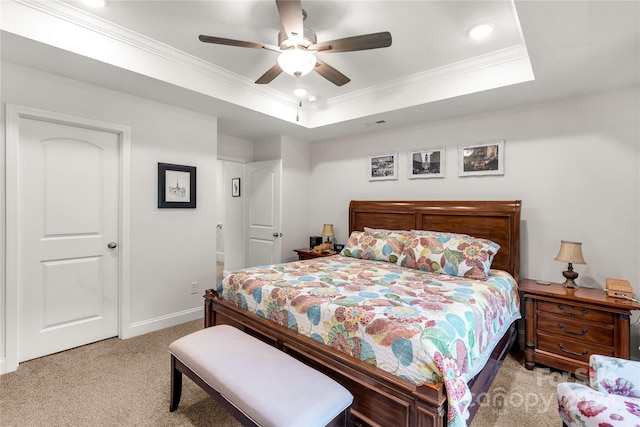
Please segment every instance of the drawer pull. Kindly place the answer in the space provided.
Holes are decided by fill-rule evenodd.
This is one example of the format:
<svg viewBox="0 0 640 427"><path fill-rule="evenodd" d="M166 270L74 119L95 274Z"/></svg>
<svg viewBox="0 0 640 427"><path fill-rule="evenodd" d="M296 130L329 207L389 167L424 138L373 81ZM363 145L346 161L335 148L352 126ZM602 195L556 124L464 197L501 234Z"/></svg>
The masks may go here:
<svg viewBox="0 0 640 427"><path fill-rule="evenodd" d="M581 313L577 312L569 311L565 310L565 308L563 304L559 304L558 306L559 310L563 312L572 316L583 316L585 315L590 311L587 309L582 308Z"/></svg>
<svg viewBox="0 0 640 427"><path fill-rule="evenodd" d="M563 324L564 323L558 323L557 326L563 331L572 334L579 335L583 335L589 332L587 328L582 328L582 331L575 331L568 329L565 328Z"/></svg>
<svg viewBox="0 0 640 427"><path fill-rule="evenodd" d="M558 346L563 352L577 356L583 356L588 354L588 350L584 349L583 349L581 353L570 351L565 349L562 343L559 343Z"/></svg>

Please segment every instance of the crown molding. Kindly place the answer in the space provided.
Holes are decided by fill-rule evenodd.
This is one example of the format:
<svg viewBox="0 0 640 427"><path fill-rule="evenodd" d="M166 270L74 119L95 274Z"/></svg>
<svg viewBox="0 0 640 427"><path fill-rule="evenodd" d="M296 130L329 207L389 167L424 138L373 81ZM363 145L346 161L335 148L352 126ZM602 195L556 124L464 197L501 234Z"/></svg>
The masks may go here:
<svg viewBox="0 0 640 427"><path fill-rule="evenodd" d="M300 107L296 98L264 85L257 85L251 80L153 39L113 23L62 1L13 0L1 2L0 26L3 30L156 79L303 127L310 128L329 125L370 115L377 114L516 83L532 80L533 74L527 51L524 43L491 53L422 72L386 83L327 99L317 103L306 102Z"/></svg>
<svg viewBox="0 0 640 427"><path fill-rule="evenodd" d="M335 108L360 102L368 102L373 98L379 98L405 89L418 90L439 81L445 83L449 80L462 75L468 75L481 70L489 70L500 65L529 59L528 53L524 45L518 45L490 53L411 75L401 79L356 91L328 99L326 103L328 108Z"/></svg>
<svg viewBox="0 0 640 427"><path fill-rule="evenodd" d="M69 4L58 1L12 0L12 2L29 8L53 19L78 27L105 38L117 41L139 51L144 52L154 57L170 61L179 66L185 67L205 74L216 80L227 83L242 91L246 91L269 100L284 104L288 106L296 101L295 97L286 95L267 86L257 85L249 79L153 39L113 23ZM237 101L236 105L242 105L242 101Z"/></svg>

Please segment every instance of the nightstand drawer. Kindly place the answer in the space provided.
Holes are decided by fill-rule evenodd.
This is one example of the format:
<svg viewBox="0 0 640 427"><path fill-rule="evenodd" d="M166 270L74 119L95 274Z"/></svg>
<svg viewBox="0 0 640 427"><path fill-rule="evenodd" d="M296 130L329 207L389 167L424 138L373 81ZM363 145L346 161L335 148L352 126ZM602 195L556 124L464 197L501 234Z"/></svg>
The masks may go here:
<svg viewBox="0 0 640 427"><path fill-rule="evenodd" d="M539 332L537 335L537 348L542 351L546 351L576 360L588 363L591 354L599 354L607 356L614 356L614 352L612 347L603 346L588 342L583 342L553 335L549 335Z"/></svg>
<svg viewBox="0 0 640 427"><path fill-rule="evenodd" d="M570 316L573 318L581 320L590 320L603 323L612 324L613 322L613 314L611 313L568 304L544 301L540 300L537 304L538 310L565 316Z"/></svg>
<svg viewBox="0 0 640 427"><path fill-rule="evenodd" d="M602 345L609 346L613 346L613 327L600 323L600 326L591 322L587 322L567 316L561 316L549 314L547 315L538 317L537 327L538 331L552 333L572 338L593 342Z"/></svg>

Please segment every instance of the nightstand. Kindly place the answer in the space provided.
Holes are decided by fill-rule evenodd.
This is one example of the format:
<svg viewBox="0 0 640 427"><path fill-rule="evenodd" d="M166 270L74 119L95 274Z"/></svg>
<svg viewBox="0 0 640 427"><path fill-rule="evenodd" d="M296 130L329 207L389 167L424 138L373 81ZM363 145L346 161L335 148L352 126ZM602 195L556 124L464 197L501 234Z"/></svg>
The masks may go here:
<svg viewBox="0 0 640 427"><path fill-rule="evenodd" d="M525 323L525 367L531 371L536 363L587 376L589 359L592 353L629 359L630 355L630 311L640 309L640 304L631 301L608 297L604 290L589 288L566 289L560 284L541 285L532 280L524 279L518 287L524 299Z"/></svg>
<svg viewBox="0 0 640 427"><path fill-rule="evenodd" d="M298 254L299 260L314 259L314 258L325 257L335 255L338 253L333 251L329 253L322 253L316 252L311 249L304 248L302 249L295 249L294 251Z"/></svg>

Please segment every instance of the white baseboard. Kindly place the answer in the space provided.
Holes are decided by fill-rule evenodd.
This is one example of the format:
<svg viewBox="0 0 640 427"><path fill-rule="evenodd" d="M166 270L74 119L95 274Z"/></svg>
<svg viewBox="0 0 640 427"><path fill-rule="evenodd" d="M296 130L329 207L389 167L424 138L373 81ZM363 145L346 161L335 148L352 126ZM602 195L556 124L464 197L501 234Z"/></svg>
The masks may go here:
<svg viewBox="0 0 640 427"><path fill-rule="evenodd" d="M204 311L202 306L200 306L195 308L163 316L156 318L134 323L132 323L129 327L122 331L121 339L130 338L166 328L194 320L202 319L204 315ZM7 373L6 357L0 357L0 375Z"/></svg>
<svg viewBox="0 0 640 427"><path fill-rule="evenodd" d="M148 333L194 320L203 318L204 314L203 306L200 306L195 308L159 317L138 322L132 323L127 330L122 332L122 339L130 338Z"/></svg>

